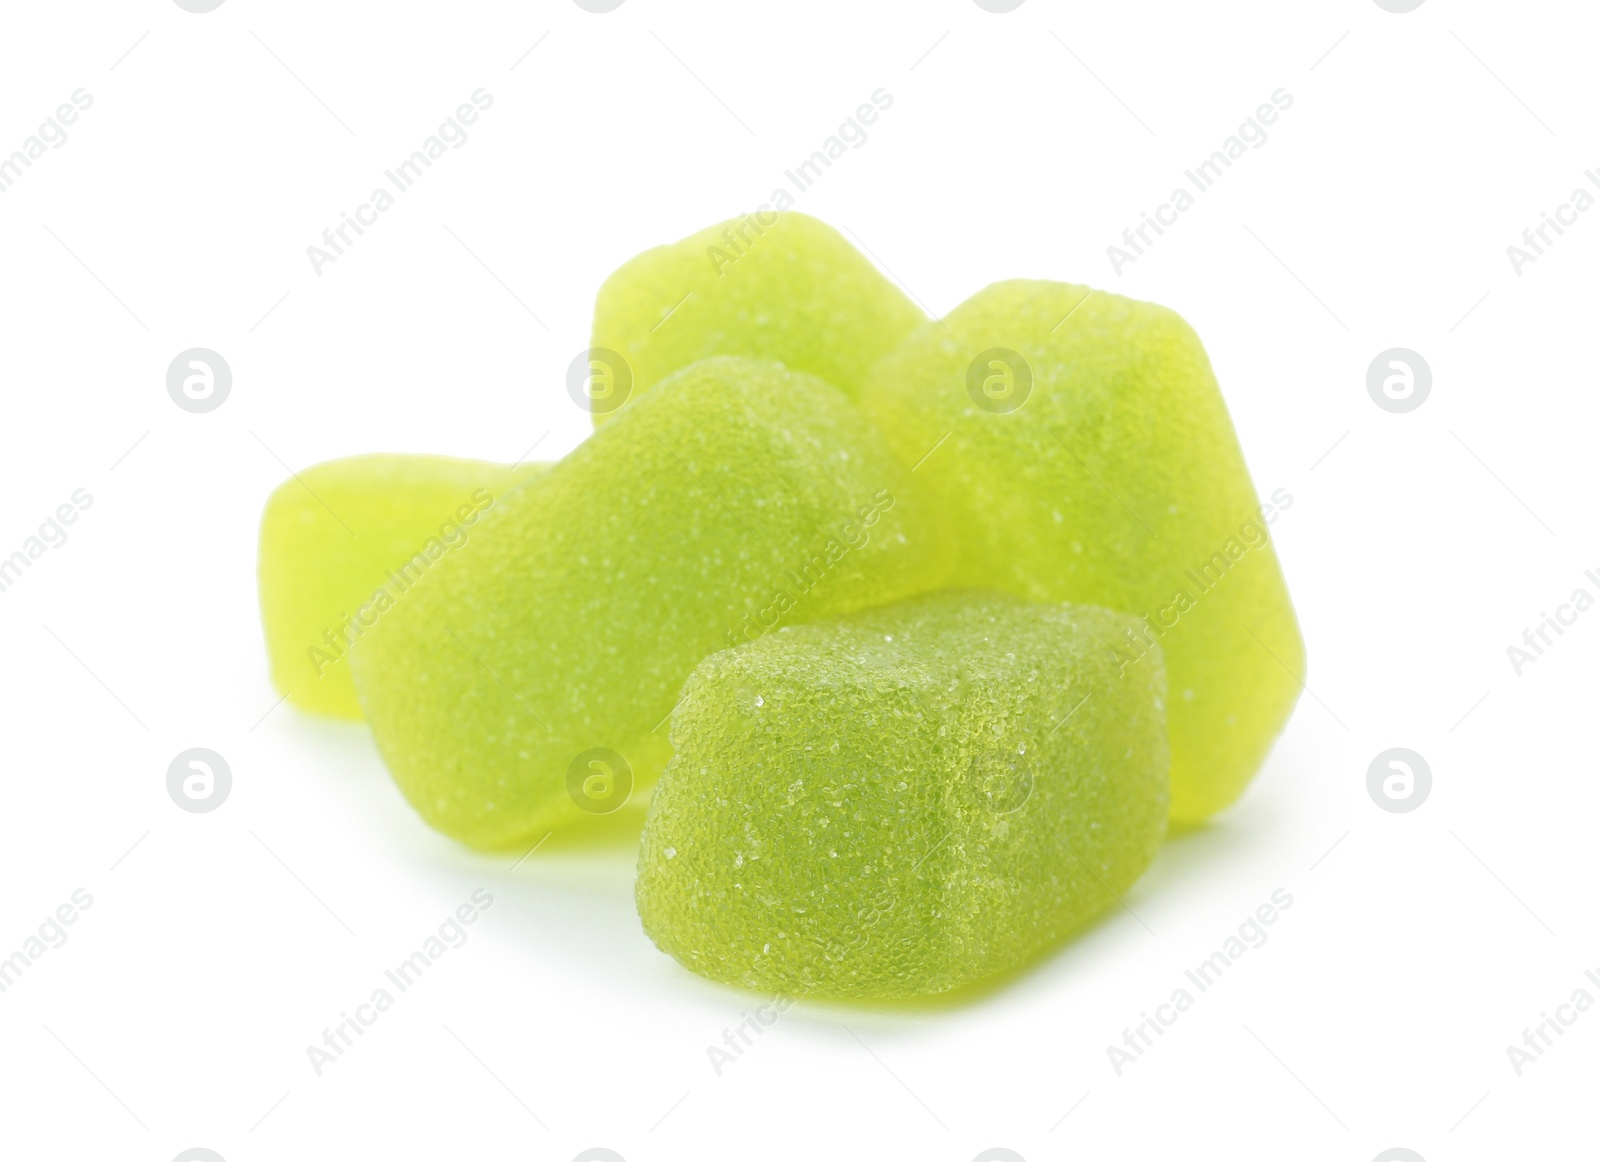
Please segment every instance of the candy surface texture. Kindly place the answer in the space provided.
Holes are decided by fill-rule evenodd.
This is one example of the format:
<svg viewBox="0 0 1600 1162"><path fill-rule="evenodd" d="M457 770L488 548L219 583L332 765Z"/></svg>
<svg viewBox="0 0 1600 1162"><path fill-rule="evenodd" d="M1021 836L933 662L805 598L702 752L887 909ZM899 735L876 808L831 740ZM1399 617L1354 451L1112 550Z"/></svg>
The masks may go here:
<svg viewBox="0 0 1600 1162"><path fill-rule="evenodd" d="M782 624L841 613L915 594L941 585L949 566L949 543L880 436L834 387L769 363L722 357L690 366L645 394L538 480L507 497L484 517L465 552L451 553L356 643L357 687L384 758L402 791L431 825L466 842L485 847L537 841L546 829L610 811L656 776L666 756L667 720L687 675L708 654Z"/></svg>
<svg viewBox="0 0 1600 1162"><path fill-rule="evenodd" d="M445 556L471 538L478 520L511 489L549 467L533 462L514 467L489 462L428 455L372 454L333 460L306 468L277 488L267 502L260 526L258 577L262 619L274 684L293 704L308 711L354 719L362 717L348 663L349 647L383 616L384 610Z"/></svg>
<svg viewBox="0 0 1600 1162"><path fill-rule="evenodd" d="M650 806L639 864L637 900L644 927L655 943L693 971L720 981L787 995L840 998L903 998L940 993L1022 965L1115 903L1153 858L1165 835L1168 803L1163 671L1158 649L1121 672L1112 651L1134 619L1095 607L1033 604L995 593L947 591L835 620L788 628L704 660L687 683L671 724L674 753Z"/></svg>
<svg viewBox="0 0 1600 1162"><path fill-rule="evenodd" d="M768 211L714 226L679 241L640 253L613 273L600 288L596 304L591 353L594 421L598 424L672 372L707 356L741 355L781 362L792 369L816 375L853 397L872 363L926 318L922 311L836 230L802 213Z"/></svg>
<svg viewBox="0 0 1600 1162"><path fill-rule="evenodd" d="M904 462L939 501L962 543L959 583L1000 589L1029 599L1083 602L1134 614L1142 623L1122 643L1124 659L1136 658L1158 644L1165 654L1170 690L1173 819L1196 823L1235 800L1255 773L1299 696L1304 672L1303 642L1267 528L1294 499L1280 488L1263 505L1257 497L1207 356L1191 327L1167 308L1062 283L1014 281L992 285L962 304L941 323L923 326L876 366L860 398Z"/></svg>

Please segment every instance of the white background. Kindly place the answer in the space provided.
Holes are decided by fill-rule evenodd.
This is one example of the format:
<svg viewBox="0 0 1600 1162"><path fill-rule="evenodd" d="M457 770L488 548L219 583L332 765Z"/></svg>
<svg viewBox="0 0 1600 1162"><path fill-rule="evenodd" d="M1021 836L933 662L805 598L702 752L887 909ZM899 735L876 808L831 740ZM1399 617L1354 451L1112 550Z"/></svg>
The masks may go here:
<svg viewBox="0 0 1600 1162"><path fill-rule="evenodd" d="M1394 1145L1440 1160L1579 1156L1592 1147L1600 1008L1587 1013L1519 1078L1505 1051L1600 968L1594 885L1596 611L1518 677L1505 650L1600 566L1593 526L1596 212L1517 276L1505 250L1598 167L1592 5L1436 0L1398 16L1368 1L1096 4L1033 0L1001 16L965 0L670 3L634 0L603 16L561 0L423 5L236 0L198 16L165 0L7 5L0 34L0 152L10 152L80 86L95 98L69 136L0 197L1 556L81 487L94 505L0 600L5 793L0 829L0 958L81 887L94 904L0 999L0 1155L34 1159L169 1159L200 1145L233 1162L362 1158L570 1158L595 1145L644 1159L971 1158L991 1146L1044 1158L1370 1159ZM1085 281L1178 308L1206 338L1260 491L1295 497L1273 530L1308 642L1310 690L1247 796L1205 830L1172 840L1120 911L1004 990L956 1008L890 1010L799 1004L718 1077L706 1050L760 1000L690 976L643 937L632 904L632 844L578 851L553 841L525 862L473 854L426 830L391 786L364 728L273 707L255 602L255 535L263 500L289 470L358 451L428 451L503 460L566 452L588 428L562 387L601 278L631 254L758 205L878 87L894 105L797 205L855 234L918 301L940 314L992 279L1025 275ZM480 86L495 102L455 149L320 278L304 251ZM319 1078L305 1052L478 887L495 899L472 933ZM1294 106L1138 263L1116 275L1105 249L1281 86ZM1119 1078L1105 1052L1279 887L1295 902L1255 948ZM1366 394L1367 364L1393 345L1418 350L1433 368L1433 394L1410 415L1381 411ZM227 757L235 786L214 814L178 811L164 787L172 756L201 745ZM193 416L167 398L166 366L193 345L224 354L235 386L220 410ZM1380 811L1366 791L1367 764L1394 745L1426 756L1434 789L1411 814Z"/></svg>

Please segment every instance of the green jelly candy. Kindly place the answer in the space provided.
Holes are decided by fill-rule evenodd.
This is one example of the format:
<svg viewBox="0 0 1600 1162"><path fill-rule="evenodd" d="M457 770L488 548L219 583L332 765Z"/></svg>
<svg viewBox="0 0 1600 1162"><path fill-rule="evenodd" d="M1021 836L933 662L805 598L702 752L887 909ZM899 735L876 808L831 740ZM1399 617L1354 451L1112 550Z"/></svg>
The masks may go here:
<svg viewBox="0 0 1600 1162"><path fill-rule="evenodd" d="M670 373L710 355L740 355L782 362L791 369L816 375L854 397L871 364L927 317L833 228L802 213L767 210L711 227L675 243L648 250L625 263L606 280L598 294L587 369L580 359L569 387L592 412L596 425Z"/></svg>
<svg viewBox="0 0 1600 1162"><path fill-rule="evenodd" d="M314 464L278 487L269 498L261 520L258 572L261 612L274 684L293 704L305 710L354 719L362 716L347 660L349 650L417 580L473 536L478 519L512 488L549 467L535 462L514 467L488 462L427 455L371 454Z"/></svg>
<svg viewBox="0 0 1600 1162"><path fill-rule="evenodd" d="M1148 865L1164 839L1168 807L1165 682L1159 649L1122 671L1112 651L1136 619L1095 607L1034 604L996 593L948 591L826 622L790 628L706 659L688 680L670 728L674 753L649 807L635 892L645 930L658 946L696 973L748 988L825 998L904 998L943 992L1022 965L1111 906Z"/></svg>
<svg viewBox="0 0 1600 1162"><path fill-rule="evenodd" d="M955 309L942 323L922 327L876 367L860 398L903 460L940 501L963 545L960 583L1001 589L1030 599L1085 602L1137 615L1120 648L1124 659L1137 658L1160 643L1171 687L1172 812L1174 821L1197 822L1236 800L1263 760L1298 698L1304 671L1304 644L1266 527L1293 498L1280 490L1260 505L1205 351L1193 330L1172 310L1077 286L1029 280L991 285Z"/></svg>
<svg viewBox="0 0 1600 1162"><path fill-rule="evenodd" d="M783 623L851 611L937 587L948 572L949 547L938 524L879 435L835 387L772 364L731 357L702 361L672 376L597 432L542 478L510 496L484 519L469 548L440 562L354 649L357 685L381 752L402 791L430 825L473 846L496 847L540 838L546 829L611 812L658 774L667 754L666 720L688 673L708 654Z"/></svg>

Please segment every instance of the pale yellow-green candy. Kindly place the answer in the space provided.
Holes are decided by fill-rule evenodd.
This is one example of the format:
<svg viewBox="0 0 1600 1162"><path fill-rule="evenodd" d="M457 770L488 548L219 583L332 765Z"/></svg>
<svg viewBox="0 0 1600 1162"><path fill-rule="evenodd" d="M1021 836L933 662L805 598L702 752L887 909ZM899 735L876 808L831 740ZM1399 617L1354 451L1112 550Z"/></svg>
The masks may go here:
<svg viewBox="0 0 1600 1162"><path fill-rule="evenodd" d="M446 554L457 551L474 534L477 521L512 488L549 468L543 463L515 466L430 455L370 454L327 461L302 470L273 491L263 513L260 530L258 577L262 619L274 683L292 704L308 711L356 719L362 716L347 662L349 647Z"/></svg>
<svg viewBox="0 0 1600 1162"><path fill-rule="evenodd" d="M885 999L937 994L1021 966L1116 903L1157 852L1167 828L1168 762L1161 653L1154 648L1124 673L1113 652L1137 619L1094 607L1032 604L996 593L947 591L833 620L785 629L704 660L687 683L670 729L674 753L649 807L635 892L644 928L657 945L697 973L728 983L798 997Z"/></svg>
<svg viewBox="0 0 1600 1162"><path fill-rule="evenodd" d="M668 751L665 723L686 677L705 655L780 625L857 609L937 587L948 571L949 546L935 518L879 435L836 388L768 362L718 357L689 366L638 399L542 477L495 506L482 520L466 550L447 557L355 644L356 683L377 743L400 789L429 824L467 843L487 848L540 840L545 830L611 811L655 779Z"/></svg>
<svg viewBox="0 0 1600 1162"><path fill-rule="evenodd" d="M1196 823L1235 800L1254 774L1299 697L1304 670L1303 642L1266 526L1294 499L1281 489L1260 504L1205 351L1192 329L1172 310L1079 286L1014 280L991 286L961 304L943 322L921 327L875 367L860 399L919 482L937 495L963 546L960 583L998 588L1032 599L1084 602L1132 613L1142 622L1120 647L1125 658L1135 658L1158 643L1165 652L1170 689L1173 820Z"/></svg>
<svg viewBox="0 0 1600 1162"><path fill-rule="evenodd" d="M591 351L577 365L569 389L589 406L597 425L667 375L701 358L719 355L741 355L781 362L792 369L816 375L853 397L872 363L927 317L835 229L800 212L766 210L708 228L672 244L657 247L635 256L608 277L597 295Z"/></svg>

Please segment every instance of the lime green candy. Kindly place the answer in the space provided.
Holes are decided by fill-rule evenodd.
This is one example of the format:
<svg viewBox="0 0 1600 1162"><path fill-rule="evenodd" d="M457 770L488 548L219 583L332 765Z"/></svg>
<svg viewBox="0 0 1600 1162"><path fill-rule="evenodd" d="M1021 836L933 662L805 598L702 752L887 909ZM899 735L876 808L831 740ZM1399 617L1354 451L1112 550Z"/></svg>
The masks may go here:
<svg viewBox="0 0 1600 1162"><path fill-rule="evenodd" d="M308 711L357 719L362 715L346 659L350 648L425 574L469 539L479 518L512 488L549 467L535 462L514 467L489 462L427 455L373 454L328 461L305 469L273 491L261 518L258 570L261 612L274 684L291 702Z"/></svg>
<svg viewBox="0 0 1600 1162"><path fill-rule="evenodd" d="M834 229L806 214L767 210L709 228L677 242L643 252L615 271L601 287L596 301L590 367L597 375L577 385L592 395L591 411L598 426L616 409L674 371L700 359L718 355L741 355L781 362L792 369L816 375L853 397L872 362L927 318L924 314Z"/></svg>
<svg viewBox="0 0 1600 1162"><path fill-rule="evenodd" d="M948 591L818 624L792 627L706 659L689 679L671 726L674 753L649 807L635 892L645 931L690 970L726 983L796 996L881 999L937 994L1020 966L1114 904L1152 860L1165 835L1168 797L1163 668L1158 648L1122 673L1112 651L1136 619L1094 607L1033 604L995 593Z"/></svg>
<svg viewBox="0 0 1600 1162"><path fill-rule="evenodd" d="M1141 622L1119 647L1125 660L1161 646L1171 685L1172 814L1175 821L1198 822L1236 799L1253 775L1297 700L1304 671L1303 644L1266 525L1293 498L1277 491L1274 506L1260 506L1200 339L1169 309L1077 286L1016 280L993 285L962 304L942 322L921 328L876 366L860 398L902 459L941 502L963 546L959 583L997 588L1031 599L1088 602L1140 616Z"/></svg>
<svg viewBox="0 0 1600 1162"><path fill-rule="evenodd" d="M881 437L834 387L773 364L723 357L695 364L665 381L592 436L546 475L508 497L483 519L467 550L445 558L355 646L357 686L382 754L402 791L431 826L475 846L494 847L538 839L550 828L620 807L630 789L653 781L667 755L666 720L688 673L708 654L782 623L850 611L936 587L948 571L948 544Z"/></svg>

